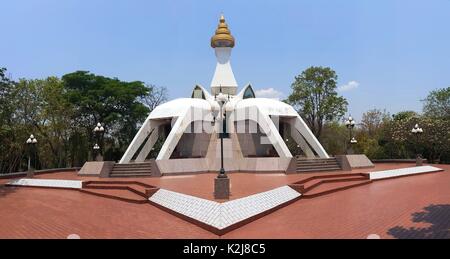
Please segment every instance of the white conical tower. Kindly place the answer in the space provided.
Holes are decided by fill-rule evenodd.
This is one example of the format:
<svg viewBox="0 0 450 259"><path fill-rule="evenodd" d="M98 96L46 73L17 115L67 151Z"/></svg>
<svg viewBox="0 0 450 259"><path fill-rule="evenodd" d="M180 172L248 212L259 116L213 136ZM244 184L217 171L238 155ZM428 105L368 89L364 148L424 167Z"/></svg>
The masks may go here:
<svg viewBox="0 0 450 259"><path fill-rule="evenodd" d="M237 89L237 83L234 77L230 63L231 51L235 44L234 38L231 34L227 24L225 23L225 19L222 14L220 20L217 31L216 29L215 34L211 39L211 47L215 49L215 54L217 59L217 63L216 68L211 84L211 92L214 96L220 92L225 94L236 95Z"/></svg>

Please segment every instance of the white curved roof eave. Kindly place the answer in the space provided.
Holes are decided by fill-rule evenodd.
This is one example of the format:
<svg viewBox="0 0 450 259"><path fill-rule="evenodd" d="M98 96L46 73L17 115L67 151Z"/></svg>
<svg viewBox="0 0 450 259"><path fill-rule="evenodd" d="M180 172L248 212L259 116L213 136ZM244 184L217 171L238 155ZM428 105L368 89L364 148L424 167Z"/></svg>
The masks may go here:
<svg viewBox="0 0 450 259"><path fill-rule="evenodd" d="M249 107L258 107L260 110L262 112L269 115L286 116L290 116L295 117L299 115L293 108L293 107L286 103L277 100L266 98L247 98L249 99L244 99L237 102L234 109L241 109Z"/></svg>
<svg viewBox="0 0 450 259"><path fill-rule="evenodd" d="M157 119L166 118L177 117L184 113L188 108L194 107L197 109L201 109L211 111L211 106L209 102L205 100L201 99L193 98L178 98L160 105L158 106L150 113L149 118L152 119Z"/></svg>

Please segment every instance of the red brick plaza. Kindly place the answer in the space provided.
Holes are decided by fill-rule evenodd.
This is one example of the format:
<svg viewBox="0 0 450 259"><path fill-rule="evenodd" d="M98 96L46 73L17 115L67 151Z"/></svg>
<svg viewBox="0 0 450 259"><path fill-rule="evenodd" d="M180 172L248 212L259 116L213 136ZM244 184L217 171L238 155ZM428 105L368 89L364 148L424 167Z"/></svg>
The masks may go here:
<svg viewBox="0 0 450 259"><path fill-rule="evenodd" d="M73 190L52 189L25 187L0 187L0 238L66 238L73 233L84 239L91 238L364 238L374 234L382 238L450 238L450 165L433 165L445 170L440 172L378 181L368 184L312 198L302 198L282 208L227 233L219 236L196 225L147 203L139 204L101 197ZM238 173L230 174L232 199L236 199L293 183L315 175L333 174L337 172L311 174L260 174ZM137 181L173 191L203 198L213 200L213 181L215 173L175 176L166 176L159 178L126 178L127 181ZM95 177L80 177L74 172L60 172L38 175L34 178L56 179L99 180ZM413 164L402 164L387 163L376 164L375 168L355 170L352 173L386 170L413 166ZM131 198L132 194L116 190L107 194ZM11 180L3 179L0 184L4 184ZM122 181L126 179L115 178L114 181Z"/></svg>

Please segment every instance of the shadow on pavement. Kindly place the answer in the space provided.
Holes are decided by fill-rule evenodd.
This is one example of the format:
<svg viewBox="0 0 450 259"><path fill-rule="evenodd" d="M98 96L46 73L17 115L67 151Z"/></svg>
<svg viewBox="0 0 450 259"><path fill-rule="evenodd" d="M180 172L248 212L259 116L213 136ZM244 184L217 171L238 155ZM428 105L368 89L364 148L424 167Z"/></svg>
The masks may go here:
<svg viewBox="0 0 450 259"><path fill-rule="evenodd" d="M443 204L435 205L431 204L423 209L423 211L412 213L412 221L418 223L425 223L432 224L428 227L420 228L413 227L407 228L401 226L397 226L392 228L388 230L388 234L395 238L404 239L450 239L450 204Z"/></svg>
<svg viewBox="0 0 450 259"><path fill-rule="evenodd" d="M6 186L4 185L0 185L0 198L2 198L10 194L15 192L17 188L17 187Z"/></svg>

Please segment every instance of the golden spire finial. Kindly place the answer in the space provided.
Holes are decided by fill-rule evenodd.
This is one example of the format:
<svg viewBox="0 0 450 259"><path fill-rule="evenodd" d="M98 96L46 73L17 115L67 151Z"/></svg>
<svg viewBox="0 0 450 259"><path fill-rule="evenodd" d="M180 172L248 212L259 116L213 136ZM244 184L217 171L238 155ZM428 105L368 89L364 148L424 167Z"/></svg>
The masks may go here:
<svg viewBox="0 0 450 259"><path fill-rule="evenodd" d="M211 47L215 48L218 47L234 47L235 43L234 37L232 36L227 24L226 25L225 19L223 14L222 13L220 19L219 23L218 28L215 32L215 34L211 39Z"/></svg>

